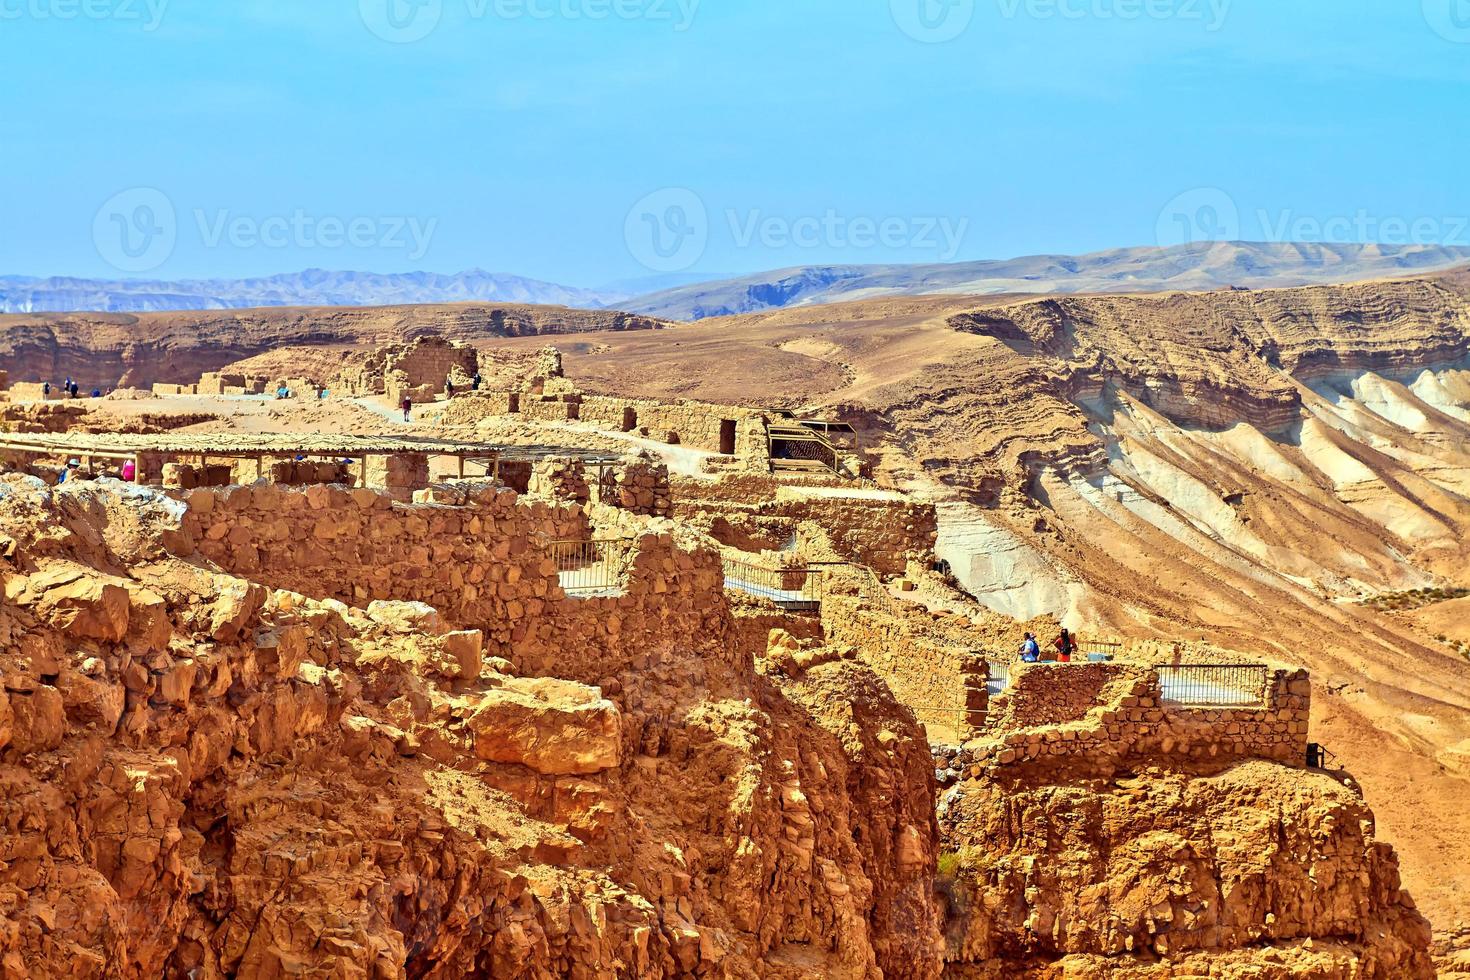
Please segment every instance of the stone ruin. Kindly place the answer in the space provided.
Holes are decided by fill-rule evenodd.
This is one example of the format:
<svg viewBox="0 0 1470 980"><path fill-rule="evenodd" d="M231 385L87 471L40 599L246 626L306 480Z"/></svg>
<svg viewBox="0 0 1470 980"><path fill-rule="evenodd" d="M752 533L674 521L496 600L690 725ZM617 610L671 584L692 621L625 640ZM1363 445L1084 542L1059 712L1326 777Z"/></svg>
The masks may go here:
<svg viewBox="0 0 1470 980"><path fill-rule="evenodd" d="M468 391L478 370L478 354L473 347L432 334L419 337L406 344L393 345L377 349L364 360L345 369L329 386L354 396L379 395L396 406L406 397L416 402L432 401L446 392L446 383L453 383L457 391Z"/></svg>

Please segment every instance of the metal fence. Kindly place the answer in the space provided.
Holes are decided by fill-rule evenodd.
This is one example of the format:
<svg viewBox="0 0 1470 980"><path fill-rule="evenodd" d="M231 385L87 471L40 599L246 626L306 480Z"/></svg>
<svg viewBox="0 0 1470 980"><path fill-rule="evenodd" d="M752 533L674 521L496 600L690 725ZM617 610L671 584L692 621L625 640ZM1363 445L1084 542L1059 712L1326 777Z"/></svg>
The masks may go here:
<svg viewBox="0 0 1470 980"><path fill-rule="evenodd" d="M821 570L805 567L772 569L726 558L723 563L725 588L772 601L788 610L795 610L819 608L824 592L825 575Z"/></svg>
<svg viewBox="0 0 1470 980"><path fill-rule="evenodd" d="M548 543L547 550L555 565L560 585L566 594L575 596L612 595L621 592L625 584L624 576L631 547L631 539L608 539L610 540L559 541Z"/></svg>
<svg viewBox="0 0 1470 980"><path fill-rule="evenodd" d="M988 688L990 696L994 697L1004 692L1010 686L1010 665L1004 662L994 659L988 659L989 675Z"/></svg>
<svg viewBox="0 0 1470 980"><path fill-rule="evenodd" d="M1094 658L1101 658L1114 659L1123 649L1123 644L1119 642L1113 642L1090 640L1077 640L1075 655L1080 655L1083 659Z"/></svg>
<svg viewBox="0 0 1470 980"><path fill-rule="evenodd" d="M1186 665L1161 666L1157 668L1163 700L1174 704L1215 707L1259 707L1265 704L1269 670L1263 665Z"/></svg>

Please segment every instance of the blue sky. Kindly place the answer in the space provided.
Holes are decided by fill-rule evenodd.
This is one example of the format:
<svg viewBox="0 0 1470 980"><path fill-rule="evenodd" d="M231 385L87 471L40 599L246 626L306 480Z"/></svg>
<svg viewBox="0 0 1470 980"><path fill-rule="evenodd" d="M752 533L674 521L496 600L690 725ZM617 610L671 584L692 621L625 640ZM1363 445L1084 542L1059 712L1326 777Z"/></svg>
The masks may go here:
<svg viewBox="0 0 1470 980"><path fill-rule="evenodd" d="M167 278L238 277L312 268L450 272L476 267L585 286L655 274L711 275L821 262L943 261L1085 251L1204 237L1469 242L1470 0L430 0L0 0L0 56L8 80L0 100L0 274Z"/></svg>

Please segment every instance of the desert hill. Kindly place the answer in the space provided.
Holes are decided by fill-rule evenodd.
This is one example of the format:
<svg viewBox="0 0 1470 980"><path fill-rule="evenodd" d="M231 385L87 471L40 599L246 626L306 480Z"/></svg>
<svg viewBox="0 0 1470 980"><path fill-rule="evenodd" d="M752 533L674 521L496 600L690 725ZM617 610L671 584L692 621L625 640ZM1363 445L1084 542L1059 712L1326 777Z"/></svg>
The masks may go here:
<svg viewBox="0 0 1470 980"><path fill-rule="evenodd" d="M0 313L100 311L122 313L286 307L347 307L461 303L561 305L584 309L621 309L672 320L691 320L789 307L905 295L1066 294L1277 287L1344 282L1423 273L1470 261L1470 248L1427 245L1202 242L1176 246L1123 248L1083 255L1047 255L941 264L814 265L757 272L733 277L681 273L620 280L589 289L479 270L448 274L413 272L393 274L319 270L243 279L183 280L102 280L67 277L0 276Z"/></svg>
<svg viewBox="0 0 1470 980"><path fill-rule="evenodd" d="M1431 917L1450 922L1470 903L1470 877L1446 869L1470 866L1470 840L1458 810L1470 787L1470 680L1463 655L1418 627L1359 604L1370 597L1442 583L1469 585L1470 445L1470 275L1458 272L1382 283L1156 296L895 298L706 320L653 334L625 334L566 346L568 372L586 385L627 394L731 399L754 405L830 405L858 424L880 461L880 477L941 499L940 554L982 602L1022 619L1051 612L1089 633L1208 641L1226 649L1303 663L1330 682L1313 711L1323 740L1363 782Z"/></svg>
<svg viewBox="0 0 1470 980"><path fill-rule="evenodd" d="M56 381L70 375L83 386L148 386L156 382L187 382L233 362L288 347L365 347L404 341L432 332L465 342L528 335L542 336L591 332L656 329L664 324L650 317L620 312L509 304L456 304L432 306L329 308L268 308L216 312L125 314L91 313L0 315L0 370L9 370L11 381Z"/></svg>
<svg viewBox="0 0 1470 980"><path fill-rule="evenodd" d="M805 266L674 288L621 302L625 308L670 319L691 320L781 308L901 295L942 294L986 295L1005 293L1038 294L1260 288L1336 283L1441 270L1470 260L1470 249L1436 246L1345 245L1292 243L1203 242L1177 246L1115 249L1081 256L1047 255L949 264Z"/></svg>

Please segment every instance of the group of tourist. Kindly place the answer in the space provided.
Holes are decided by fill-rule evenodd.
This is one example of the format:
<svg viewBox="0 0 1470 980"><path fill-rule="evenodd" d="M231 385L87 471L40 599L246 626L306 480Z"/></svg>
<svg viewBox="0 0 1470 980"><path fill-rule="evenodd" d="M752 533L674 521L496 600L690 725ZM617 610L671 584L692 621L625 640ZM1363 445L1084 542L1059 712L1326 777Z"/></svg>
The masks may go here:
<svg viewBox="0 0 1470 980"><path fill-rule="evenodd" d="M81 397L79 384L68 376L59 388L65 397L73 399ZM49 399L53 390L52 382L46 381L42 384L43 396ZM99 399L102 395L101 388L94 388L91 392L91 397Z"/></svg>
<svg viewBox="0 0 1470 980"><path fill-rule="evenodd" d="M61 469L56 482L58 486L66 483L69 479L74 482L81 479L92 479L97 474L83 470L81 460L77 458L71 458ZM136 464L134 460L128 459L123 462L120 468L103 474L129 483L136 481Z"/></svg>
<svg viewBox="0 0 1470 980"><path fill-rule="evenodd" d="M1056 650L1056 662L1070 663L1076 650L1075 637L1064 627L1050 645ZM1020 659L1026 663L1036 663L1042 660L1041 648L1034 633L1026 632L1024 640L1020 648Z"/></svg>
<svg viewBox="0 0 1470 980"><path fill-rule="evenodd" d="M413 404L411 396L405 395L400 404L403 415L403 422L410 423ZM452 399L455 394L455 384L451 375L445 379L445 390L447 398ZM482 376L477 370L471 380L471 390L479 391L482 384Z"/></svg>

